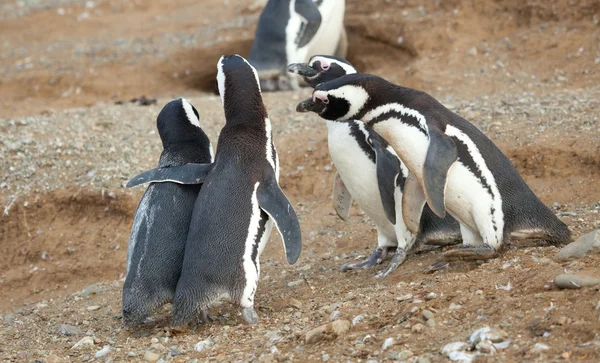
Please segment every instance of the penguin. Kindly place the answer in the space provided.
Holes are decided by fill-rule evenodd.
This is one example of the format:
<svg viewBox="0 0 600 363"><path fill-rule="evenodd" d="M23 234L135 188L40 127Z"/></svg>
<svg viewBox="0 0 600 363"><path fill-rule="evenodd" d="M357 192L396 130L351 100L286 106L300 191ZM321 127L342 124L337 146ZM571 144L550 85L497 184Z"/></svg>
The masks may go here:
<svg viewBox="0 0 600 363"><path fill-rule="evenodd" d="M386 268L378 273L375 277L384 278L404 262L407 254L415 247L428 243L442 245L460 241L460 230L458 222L449 215L442 219L438 217L425 205L416 236L409 230L402 219L402 195L408 170L386 140L360 120L349 120L326 120L329 152L337 170L334 180L333 194L334 206L339 217L344 220L348 218L352 200L355 199L357 203L373 221L377 229L378 245L370 257L363 261L343 265L342 270L346 271L359 268L369 268L382 263L390 250L395 249L392 260ZM349 62L341 58L322 55L316 55L311 57L308 63L297 63L288 65L288 71L301 75L307 84L312 87L347 74L359 73ZM300 104L299 111L305 111L304 104ZM387 184L394 185L394 189L386 188Z"/></svg>
<svg viewBox="0 0 600 363"><path fill-rule="evenodd" d="M393 84L377 76L366 74L350 74L316 86L310 99L301 102L302 110L316 112L325 120L340 120L357 119L366 123L390 143L410 172L410 177L406 179L402 202L403 219L408 226L416 226L425 202L438 217L443 218L449 213L459 222L463 241L461 246L444 254L444 262L456 259L486 260L495 257L511 236L520 239L543 239L557 245L568 243L571 239L571 233L568 227L555 216L550 209L541 202L524 181L510 161L488 137L466 120L448 109L427 93Z"/></svg>
<svg viewBox="0 0 600 363"><path fill-rule="evenodd" d="M299 89L299 81L297 77L286 73L286 67L289 63L306 62L311 54L320 53L345 57L347 52L347 37L344 25L345 0L269 0L261 13L256 30L254 40L247 60L257 69L263 91L271 91L295 89Z"/></svg>
<svg viewBox="0 0 600 363"><path fill-rule="evenodd" d="M140 201L135 214L128 244L126 274L122 297L122 311L123 323L125 327L140 323L162 305L172 301L183 263L185 246L193 208L202 184L190 185L182 185L174 183L151 183L148 187ZM209 139L200 126L198 111L184 97L165 104L157 118L157 128L164 148L157 164L162 168L174 167L191 163L208 164L213 162L213 149Z"/></svg>
<svg viewBox="0 0 600 363"><path fill-rule="evenodd" d="M254 307L254 299L260 273L259 259L274 225L281 235L288 264L295 264L301 253L301 230L294 208L278 185L279 173L279 160L272 137L271 124L263 102L258 74L246 59L238 54L220 57L217 67L217 82L227 122L220 133L214 163L207 166L189 164L171 173L173 168L167 168L155 173L155 178L168 182L197 183L193 176L204 183L194 204L181 274L176 289L172 313L174 327L185 327L195 319L205 322L212 320L207 311L222 300L228 300L241 307L242 319L249 324L256 324L259 319ZM189 167L189 173L182 170Z"/></svg>

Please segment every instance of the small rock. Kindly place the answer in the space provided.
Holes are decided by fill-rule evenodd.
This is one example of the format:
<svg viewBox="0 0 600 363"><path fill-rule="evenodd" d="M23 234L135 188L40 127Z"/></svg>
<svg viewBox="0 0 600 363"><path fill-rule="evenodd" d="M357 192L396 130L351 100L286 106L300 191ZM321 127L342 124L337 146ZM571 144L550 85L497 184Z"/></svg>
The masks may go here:
<svg viewBox="0 0 600 363"><path fill-rule="evenodd" d="M325 335L333 334L337 337L345 335L349 330L351 326L351 322L346 320L338 320L327 324L313 329L309 331L305 334L305 340L306 344L312 344L322 340Z"/></svg>
<svg viewBox="0 0 600 363"><path fill-rule="evenodd" d="M321 326L308 331L305 335L305 340L306 344L312 344L322 340L323 336L323 335L327 329L326 330L326 326Z"/></svg>
<svg viewBox="0 0 600 363"><path fill-rule="evenodd" d="M350 330L351 324L349 321L345 320L338 320L331 323L331 328L333 332L339 336L344 334Z"/></svg>
<svg viewBox="0 0 600 363"><path fill-rule="evenodd" d="M111 348L109 345L105 345L102 349L96 352L94 356L96 359L101 358L109 354L111 350Z"/></svg>
<svg viewBox="0 0 600 363"><path fill-rule="evenodd" d="M205 339L205 340L198 343L194 346L194 350L198 352L201 352L213 346L214 344L213 340L210 338Z"/></svg>
<svg viewBox="0 0 600 363"><path fill-rule="evenodd" d="M582 258L590 254L596 254L600 253L600 230L596 230L582 236L575 241L569 244L561 249L555 257L560 260L565 261L572 259Z"/></svg>
<svg viewBox="0 0 600 363"><path fill-rule="evenodd" d="M301 279L299 280L292 281L287 284L290 288L291 287L297 286L305 282L303 281L305 280Z"/></svg>
<svg viewBox="0 0 600 363"><path fill-rule="evenodd" d="M173 357L180 355L184 354L177 348L172 348L170 352L170 355Z"/></svg>
<svg viewBox="0 0 600 363"><path fill-rule="evenodd" d="M432 319L426 321L426 325L432 328L435 327L435 321Z"/></svg>
<svg viewBox="0 0 600 363"><path fill-rule="evenodd" d="M425 300L428 301L432 300L436 298L437 298L437 294L434 292L430 292L427 296L426 294Z"/></svg>
<svg viewBox="0 0 600 363"><path fill-rule="evenodd" d="M473 47L469 49L467 53L468 53L468 55L472 56L476 56L478 52L476 47Z"/></svg>
<svg viewBox="0 0 600 363"><path fill-rule="evenodd" d="M390 347L395 343L393 338L389 337L391 338L387 338L382 345L381 349L384 351L388 349Z"/></svg>
<svg viewBox="0 0 600 363"><path fill-rule="evenodd" d="M530 353L535 354L539 354L550 349L549 346L546 345L542 343L537 343L530 349Z"/></svg>
<svg viewBox="0 0 600 363"><path fill-rule="evenodd" d="M428 310L424 310L422 313L423 318L426 320L430 320L434 318L434 314L430 311Z"/></svg>
<svg viewBox="0 0 600 363"><path fill-rule="evenodd" d="M499 343L507 339L507 333L501 330L495 329L488 327L484 327L477 330L471 335L468 342L474 346L476 346L480 341L487 340L493 343Z"/></svg>
<svg viewBox="0 0 600 363"><path fill-rule="evenodd" d="M158 338L154 337L151 339L151 343L153 344L157 344L159 342Z"/></svg>
<svg viewBox="0 0 600 363"><path fill-rule="evenodd" d="M414 325L413 325L411 329L412 332L418 334L422 333L424 329L424 326L422 324L418 323Z"/></svg>
<svg viewBox="0 0 600 363"><path fill-rule="evenodd" d="M428 357L424 356L420 356L418 359L417 363L431 363L430 359Z"/></svg>
<svg viewBox="0 0 600 363"><path fill-rule="evenodd" d="M88 306L87 309L89 311L95 311L100 309L101 307L97 305L91 305L93 306Z"/></svg>
<svg viewBox="0 0 600 363"><path fill-rule="evenodd" d="M414 353L412 351L408 350L403 350L398 354L398 358L400 361L404 361L408 359L413 356L414 356Z"/></svg>
<svg viewBox="0 0 600 363"><path fill-rule="evenodd" d="M361 314L362 315L358 315L352 320L352 324L353 326L359 324L365 317L365 316Z"/></svg>
<svg viewBox="0 0 600 363"><path fill-rule="evenodd" d="M474 355L465 352L471 348L471 345L463 342L454 342L445 345L442 349L441 353L448 358L453 361L459 360L460 361L468 361L466 362L473 361Z"/></svg>
<svg viewBox="0 0 600 363"><path fill-rule="evenodd" d="M496 349L492 343L487 340L481 340L476 346L476 350L484 354L489 354L493 355L496 351Z"/></svg>
<svg viewBox="0 0 600 363"><path fill-rule="evenodd" d="M160 359L160 355L151 351L146 351L144 354L143 359L144 361L151 362L156 362Z"/></svg>
<svg viewBox="0 0 600 363"><path fill-rule="evenodd" d="M299 310L302 308L302 303L298 300L294 298L290 298L288 302L288 306Z"/></svg>
<svg viewBox="0 0 600 363"><path fill-rule="evenodd" d="M592 277L574 274L561 274L555 278L554 283L557 287L564 289L578 289L584 287L588 287L598 285L600 284L600 279Z"/></svg>
<svg viewBox="0 0 600 363"><path fill-rule="evenodd" d="M449 307L450 310L457 310L462 308L462 306L458 304L452 303L451 303Z"/></svg>
<svg viewBox="0 0 600 363"><path fill-rule="evenodd" d="M334 310L331 314L329 318L329 322L332 322L336 320L341 316L341 312L338 310Z"/></svg>
<svg viewBox="0 0 600 363"><path fill-rule="evenodd" d="M63 335L70 336L75 335L79 335L83 334L83 332L79 327L66 324L62 324L59 329L59 333Z"/></svg>
<svg viewBox="0 0 600 363"><path fill-rule="evenodd" d="M396 300L402 302L402 301L406 301L412 299L413 295L411 294L407 294L399 297L396 297Z"/></svg>
<svg viewBox="0 0 600 363"><path fill-rule="evenodd" d="M83 338L74 345L71 349L77 349L81 347L89 346L93 346L94 345L94 341L92 337L91 337L88 336Z"/></svg>
<svg viewBox="0 0 600 363"><path fill-rule="evenodd" d="M325 362L329 361L330 357L328 354L324 354L322 357L322 361Z"/></svg>
<svg viewBox="0 0 600 363"><path fill-rule="evenodd" d="M57 363L64 362L64 359L60 357L53 354L51 355L49 355L46 359L46 363Z"/></svg>

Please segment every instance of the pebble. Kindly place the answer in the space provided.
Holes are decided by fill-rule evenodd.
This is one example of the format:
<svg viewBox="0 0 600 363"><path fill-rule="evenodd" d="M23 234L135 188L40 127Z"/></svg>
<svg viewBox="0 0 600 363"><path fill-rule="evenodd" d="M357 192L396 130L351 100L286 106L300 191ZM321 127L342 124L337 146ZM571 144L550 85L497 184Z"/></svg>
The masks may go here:
<svg viewBox="0 0 600 363"><path fill-rule="evenodd" d="M452 303L451 303L449 307L450 310L457 310L462 308L462 306L458 304Z"/></svg>
<svg viewBox="0 0 600 363"><path fill-rule="evenodd" d="M535 354L539 354L550 349L550 347L542 343L537 343L530 349L530 353Z"/></svg>
<svg viewBox="0 0 600 363"><path fill-rule="evenodd" d="M333 334L338 337L346 334L349 330L351 326L351 322L346 320L336 320L336 321L320 326L309 331L305 335L305 340L306 344L312 344L322 340L325 334Z"/></svg>
<svg viewBox="0 0 600 363"><path fill-rule="evenodd" d="M441 353L448 358L453 361L471 362L475 358L474 354L467 353L466 351L470 349L472 345L462 342L454 342L445 345L442 349Z"/></svg>
<svg viewBox="0 0 600 363"><path fill-rule="evenodd" d="M427 296L426 294L425 300L428 301L432 300L436 298L437 298L437 294L434 292L430 292Z"/></svg>
<svg viewBox="0 0 600 363"><path fill-rule="evenodd" d="M329 322L332 322L336 320L341 316L341 312L338 310L334 310L331 314L329 318Z"/></svg>
<svg viewBox="0 0 600 363"><path fill-rule="evenodd" d="M567 260L583 258L587 255L592 254L596 254L600 253L600 230L597 230L586 234L582 236L575 241L569 244L561 249L556 256L557 260L567 261Z"/></svg>
<svg viewBox="0 0 600 363"><path fill-rule="evenodd" d="M434 314L430 311L428 310L424 310L422 313L423 318L426 320L430 320L434 318Z"/></svg>
<svg viewBox="0 0 600 363"><path fill-rule="evenodd" d="M393 338L389 337L391 338L387 338L382 345L381 349L384 351L386 350L393 345L394 345L395 342Z"/></svg>
<svg viewBox="0 0 600 363"><path fill-rule="evenodd" d="M353 326L359 324L365 317L365 316L361 314L362 315L357 315L357 316L353 318L352 323Z"/></svg>
<svg viewBox="0 0 600 363"><path fill-rule="evenodd" d="M46 359L46 363L55 363L64 362L64 359L60 357L53 354L51 355L49 355Z"/></svg>
<svg viewBox="0 0 600 363"><path fill-rule="evenodd" d="M91 337L88 336L83 338L74 345L73 346L71 349L77 349L81 347L89 346L93 346L94 345L94 341L92 337Z"/></svg>
<svg viewBox="0 0 600 363"><path fill-rule="evenodd" d="M101 358L109 354L111 350L111 348L109 345L105 345L102 349L96 352L94 356L96 359Z"/></svg>
<svg viewBox="0 0 600 363"><path fill-rule="evenodd" d="M154 337L151 339L151 343L154 344L158 343L159 342L158 338Z"/></svg>
<svg viewBox="0 0 600 363"><path fill-rule="evenodd" d="M412 332L418 334L422 333L424 329L424 326L422 324L418 323L414 325L413 325L411 329Z"/></svg>
<svg viewBox="0 0 600 363"><path fill-rule="evenodd" d="M329 361L330 357L328 354L324 354L322 357L322 361L325 362Z"/></svg>
<svg viewBox="0 0 600 363"><path fill-rule="evenodd" d="M59 333L63 335L70 336L75 335L79 335L83 334L83 332L79 327L66 324L62 324L59 329Z"/></svg>
<svg viewBox="0 0 600 363"><path fill-rule="evenodd" d="M402 301L406 301L412 299L413 295L411 294L407 294L399 297L396 297L396 300L402 302Z"/></svg>
<svg viewBox="0 0 600 363"><path fill-rule="evenodd" d="M432 319L430 319L426 321L426 325L432 328L435 327L435 321Z"/></svg>
<svg viewBox="0 0 600 363"><path fill-rule="evenodd" d="M555 278L554 283L557 287L564 289L578 289L584 287L596 286L600 284L600 278L597 278L586 276L574 274L561 274Z"/></svg>
<svg viewBox="0 0 600 363"><path fill-rule="evenodd" d="M303 281L305 280L301 279L299 280L292 281L287 284L290 288L291 287L297 286L305 282Z"/></svg>
<svg viewBox="0 0 600 363"><path fill-rule="evenodd" d="M496 351L496 349L492 343L486 340L481 340L476 346L476 350L484 354L489 354L493 355Z"/></svg>
<svg viewBox="0 0 600 363"><path fill-rule="evenodd" d="M160 359L160 355L151 351L146 351L144 354L143 359L144 361L151 362L156 362Z"/></svg>
<svg viewBox="0 0 600 363"><path fill-rule="evenodd" d="M294 298L290 298L288 302L288 306L299 310L302 308L302 302Z"/></svg>
<svg viewBox="0 0 600 363"><path fill-rule="evenodd" d="M183 354L183 352L182 352L177 348L172 348L170 352L170 355L173 357Z"/></svg>
<svg viewBox="0 0 600 363"><path fill-rule="evenodd" d="M214 344L213 340L210 338L208 338L198 343L194 346L194 350L198 352L201 352L213 346Z"/></svg>
<svg viewBox="0 0 600 363"><path fill-rule="evenodd" d="M403 361L408 359L409 358L414 356L414 354L412 351L408 350L402 350L398 355L399 360Z"/></svg>
<svg viewBox="0 0 600 363"><path fill-rule="evenodd" d="M88 306L87 309L89 311L95 311L100 309L101 307L97 305L92 305L94 306Z"/></svg>
<svg viewBox="0 0 600 363"><path fill-rule="evenodd" d="M477 330L471 335L468 342L474 346L477 345L480 341L487 340L493 343L499 343L506 340L508 334L502 330L491 328L486 326Z"/></svg>

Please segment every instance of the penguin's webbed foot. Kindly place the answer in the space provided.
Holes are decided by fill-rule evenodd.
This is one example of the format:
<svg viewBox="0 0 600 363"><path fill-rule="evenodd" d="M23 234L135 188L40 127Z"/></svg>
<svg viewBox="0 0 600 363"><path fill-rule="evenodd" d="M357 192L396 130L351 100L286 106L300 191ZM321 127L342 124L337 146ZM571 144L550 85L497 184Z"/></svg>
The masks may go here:
<svg viewBox="0 0 600 363"><path fill-rule="evenodd" d="M351 270L362 268L370 268L376 265L380 264L387 258L388 252L391 247L378 247L371 255L370 257L362 261L351 263L344 264L342 267L342 271L345 272Z"/></svg>
<svg viewBox="0 0 600 363"><path fill-rule="evenodd" d="M488 260L497 256L497 251L492 247L488 245L480 246L475 247L466 245L467 246L462 246L447 252L443 254L443 259L447 261L460 260L466 261L481 260Z"/></svg>
<svg viewBox="0 0 600 363"><path fill-rule="evenodd" d="M397 248L388 266L382 271L376 274L376 278L384 278L388 276L392 272L398 268L406 259L407 255L406 250L402 248Z"/></svg>
<svg viewBox="0 0 600 363"><path fill-rule="evenodd" d="M208 324L217 320L216 317L214 317L210 315L208 310L202 310L196 320L197 324Z"/></svg>
<svg viewBox="0 0 600 363"><path fill-rule="evenodd" d="M428 274L435 273L433 272L447 270L449 266L449 262L442 260L438 260L424 269L423 273Z"/></svg>
<svg viewBox="0 0 600 363"><path fill-rule="evenodd" d="M250 307L246 308L242 308L241 314L243 319L246 324L254 324L258 323L259 319L258 315L253 307Z"/></svg>

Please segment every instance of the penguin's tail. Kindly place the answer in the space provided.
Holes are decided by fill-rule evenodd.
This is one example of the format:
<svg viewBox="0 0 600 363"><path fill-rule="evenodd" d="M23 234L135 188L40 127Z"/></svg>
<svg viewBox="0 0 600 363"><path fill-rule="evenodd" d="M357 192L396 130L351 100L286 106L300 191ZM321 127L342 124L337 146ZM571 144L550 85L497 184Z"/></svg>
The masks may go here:
<svg viewBox="0 0 600 363"><path fill-rule="evenodd" d="M561 221L551 210L544 205L544 208L535 211L535 213L519 218L519 223L511 228L510 237L514 239L540 239L545 240L553 245L558 246L569 244L572 240L572 233L566 224Z"/></svg>

